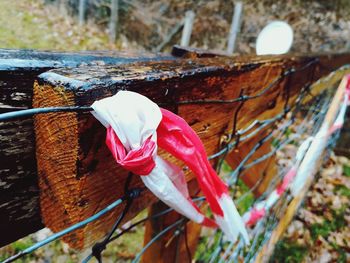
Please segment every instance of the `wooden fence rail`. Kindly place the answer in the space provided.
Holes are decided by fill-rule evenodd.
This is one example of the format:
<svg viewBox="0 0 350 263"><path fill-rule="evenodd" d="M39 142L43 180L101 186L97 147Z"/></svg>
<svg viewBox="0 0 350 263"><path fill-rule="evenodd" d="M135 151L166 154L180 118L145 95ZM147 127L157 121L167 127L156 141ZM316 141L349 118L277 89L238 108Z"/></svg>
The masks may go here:
<svg viewBox="0 0 350 263"><path fill-rule="evenodd" d="M35 152L35 141L33 119L29 117L9 122L0 122L0 159L0 230L2 234L0 238L0 246L6 244L42 228L39 204L39 191L37 181L37 170ZM38 75L50 69L62 67L75 67L83 65L89 66L95 64L112 64L116 65L134 62L164 59L173 59L169 56L144 54L116 52L84 52L74 53L42 52L26 50L0 50L0 113L32 108L33 84Z"/></svg>
<svg viewBox="0 0 350 263"><path fill-rule="evenodd" d="M11 67L0 73L1 95L18 86L29 94L20 107L89 106L96 100L113 95L122 89L135 91L148 97L160 105L182 116L200 136L209 156L219 151L234 128L238 130L247 127L253 120L270 118L286 109L286 99L289 106L293 105L301 89L342 66L350 62L350 54L304 56L252 57L227 57L177 47L173 54L182 56L177 58L167 56L125 59L113 53L110 59L103 54L104 63L79 67L57 57L50 60L51 65L41 68L33 66L26 69ZM5 235L0 236L0 246L45 226L55 231L61 230L90 216L124 194L123 187L128 174L116 165L104 143L105 129L88 113L44 113L35 117L35 144L33 140L32 119L23 124L19 121L0 124L1 140L7 140L9 145L1 149L2 156L8 156L9 149L15 146L19 148L6 163L1 163L0 180L6 184L1 186L7 194L0 193L0 225ZM108 232L123 207L121 206L101 219L67 236L65 240L78 249L89 246ZM145 262L149 256L160 262L169 262L169 255L176 250L185 251L183 247L175 246L176 239L171 241L164 239L154 244L144 256ZM160 205L151 193L145 191L140 198L135 200L125 220L129 220L144 209L154 204L150 209L155 213ZM262 130L257 136L243 143L237 151L228 155L229 164L234 167L258 138L265 135ZM145 242L170 223L177 216L173 214L156 225L149 222L146 231ZM21 135L6 130L10 126L25 127L27 141L20 143L15 139L9 140L8 133L16 138ZM86 59L89 64L102 54L71 54L71 63ZM193 223L189 227L193 237L189 242L191 250L195 248L200 228ZM263 169L255 169L256 178L242 178L249 186L258 179L264 177L267 183L270 177L261 174ZM198 189L190 173L186 171L186 178L190 183L194 193ZM1 60L10 63L16 61L16 52ZM27 80L26 84L18 84L19 77L9 78L17 73ZM263 147L254 154L258 157L271 150ZM142 186L141 181L135 177L130 187ZM28 146L25 161L19 151ZM2 102L12 103L11 96L3 96ZM269 159L259 165L273 167ZM233 118L238 107L240 108L235 125ZM258 195L265 190L263 185L254 193ZM314 92L319 92L327 87L320 85ZM33 103L30 102L34 80ZM164 158L177 162L169 156L163 154ZM22 173L27 176L24 184ZM21 166L21 160L29 166ZM15 167L9 171L8 165ZM69 65L73 68L60 68ZM23 169L21 173L14 169Z"/></svg>

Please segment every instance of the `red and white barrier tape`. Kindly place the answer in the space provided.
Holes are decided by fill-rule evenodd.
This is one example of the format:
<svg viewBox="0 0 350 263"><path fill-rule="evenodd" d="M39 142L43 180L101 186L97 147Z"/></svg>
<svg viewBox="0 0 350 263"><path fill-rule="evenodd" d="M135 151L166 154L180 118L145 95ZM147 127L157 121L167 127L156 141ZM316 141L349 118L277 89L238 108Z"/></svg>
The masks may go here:
<svg viewBox="0 0 350 263"><path fill-rule="evenodd" d="M318 147L311 147L312 145L318 145L317 141L321 144L325 143L324 139L343 127L345 118L346 111L350 101L350 77L347 75L347 83L342 104L340 107L337 117L331 127L326 131L321 128L319 132L313 137L311 136L302 143L297 151L295 163L288 171L281 182L274 191L273 190L266 199L257 203L247 212L243 215L243 219L247 227L254 225L267 214L267 213L286 191L289 187L295 197L304 185L305 181L305 175L308 171L309 165L313 161L300 165L307 151L315 160L321 153Z"/></svg>
<svg viewBox="0 0 350 263"><path fill-rule="evenodd" d="M183 119L169 111L160 108L146 97L130 91L119 91L116 95L94 102L92 106L94 110L93 114L107 129L106 143L117 163L126 169L141 176L143 182L158 198L178 212L192 220L205 226L214 227L219 226L230 241L235 242L239 234L243 236L244 242L249 243L248 235L244 223L237 210L229 194L227 185L219 178L208 161L204 146L197 135ZM157 153L158 146L186 164L194 173L214 215L215 222L202 214L199 209L189 196L184 174L180 168L161 158Z"/></svg>
<svg viewBox="0 0 350 263"><path fill-rule="evenodd" d="M300 146L297 152L296 157L295 163L288 171L283 178L282 182L276 187L265 200L261 201L254 205L254 207L243 215L243 219L245 223L248 227L256 224L259 220L263 218L266 214L281 197L287 190L290 186L297 173L298 168L303 158L311 143L313 138L310 137L304 141Z"/></svg>
<svg viewBox="0 0 350 263"><path fill-rule="evenodd" d="M122 91L111 97L97 101L91 106L94 110L93 114L107 129L106 143L117 163L127 170L139 175L144 183L158 198L178 212L192 220L205 226L212 227L219 226L230 241L235 242L239 234L243 236L245 243L249 244L249 238L245 226L252 226L264 216L289 188L295 196L303 185L304 174L308 167L302 160L306 153L313 156L315 160L318 156L317 147L313 147L317 141L324 143L323 139L343 126L346 110L349 103L350 89L348 84L346 88L343 103L333 124L327 131L321 128L315 137L311 137L304 141L298 150L295 163L286 174L281 182L277 187L265 200L258 203L241 218L229 194L227 185L218 177L208 161L204 147L198 136L183 119L173 113L159 107L147 98L134 92ZM184 174L180 168L158 156L157 151L158 146L162 148L187 165L194 173L214 215L215 222L205 216L191 199L188 192Z"/></svg>

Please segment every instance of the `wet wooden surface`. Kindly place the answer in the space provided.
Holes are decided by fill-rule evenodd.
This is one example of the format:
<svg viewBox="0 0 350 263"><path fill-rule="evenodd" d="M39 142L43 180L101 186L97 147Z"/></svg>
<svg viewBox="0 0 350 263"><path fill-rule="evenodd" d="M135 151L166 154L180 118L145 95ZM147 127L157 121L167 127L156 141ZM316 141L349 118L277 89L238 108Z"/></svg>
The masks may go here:
<svg viewBox="0 0 350 263"><path fill-rule="evenodd" d="M0 122L0 206L0 246L6 244L43 227L41 220L39 205L39 194L35 153L35 142L33 122L32 118L22 118L14 121ZM123 64L138 61L144 61L168 59L173 59L165 55L158 55L141 53L119 52L94 52L66 53L23 50L8 50L0 49L0 113L25 109L32 107L33 82L38 75L50 69L62 67L72 67L92 65Z"/></svg>
<svg viewBox="0 0 350 263"><path fill-rule="evenodd" d="M41 75L34 89L34 107L78 105L89 106L96 100L113 95L122 89L136 91L148 97L163 107L167 108L183 117L199 135L205 145L208 155L214 154L219 150L222 137L232 132L234 114L240 103L205 102L201 100L222 100L226 101L239 98L242 94L246 96L254 96L265 90L261 96L245 101L239 112L237 120L237 129L246 128L253 120L270 118L283 111L287 96L289 105L293 105L298 94L304 86L350 61L350 55L344 55L314 57L302 56L227 58L223 57L140 63L126 66L97 66L54 70ZM41 199L41 208L44 224L57 231L90 216L123 195L123 189L127 174L115 162L104 144L105 130L89 113L60 113L35 116L35 122L39 179L39 185L42 190ZM75 247L89 246L109 229L123 208L122 206L111 213L66 238ZM157 200L151 193L145 192L134 203L126 219L131 218ZM142 185L137 176L132 186L137 187ZM286 78L280 76L290 69L294 69ZM278 82L269 89L264 89L278 78ZM187 180L193 177L187 172Z"/></svg>

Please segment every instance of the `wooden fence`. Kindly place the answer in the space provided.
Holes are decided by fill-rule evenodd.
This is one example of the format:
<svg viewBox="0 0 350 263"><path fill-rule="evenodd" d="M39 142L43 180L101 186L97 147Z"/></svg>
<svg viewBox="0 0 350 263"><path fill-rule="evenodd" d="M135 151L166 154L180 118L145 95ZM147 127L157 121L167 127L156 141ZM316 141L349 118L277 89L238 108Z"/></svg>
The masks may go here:
<svg viewBox="0 0 350 263"><path fill-rule="evenodd" d="M4 50L0 52L0 85L1 111L6 112L30 108L65 106L89 106L96 100L113 95L122 89L135 91L148 97L164 108L171 110L185 119L201 138L209 156L215 154L231 141L236 131L246 128L255 120L270 119L295 104L298 96L302 89L350 62L350 54L243 57L232 57L215 54L211 52L174 47L172 56L148 55L113 53L81 53L75 54ZM35 115L34 121L30 116L14 121L0 123L1 156L3 160L0 164L0 229L3 234L0 238L0 245L8 244L45 226L57 232L89 217L124 195L124 186L128 173L117 166L104 143L105 131L101 124L88 112L66 112ZM142 257L145 262L181 262L186 259L188 246L193 256L200 232L200 226L189 221L187 228L189 240L185 243L182 235L160 239L149 248ZM64 240L73 247L80 249L91 246L109 231L124 207L120 206L98 220L65 236ZM255 177L244 174L242 179L251 188L258 180L263 179L254 193L257 197L264 193L276 169L273 155L249 170ZM268 126L227 154L226 161L234 170L259 140L264 137L272 126ZM151 216L165 208L150 192L144 191L141 198L135 199L123 222L130 220L147 207ZM180 217L177 213L172 212L163 217L146 223L145 244ZM346 70L342 70L327 81L313 87L312 94L316 95L340 80ZM191 172L185 171L192 195L198 194L198 187ZM258 158L271 150L269 144L254 151L254 157ZM141 181L136 176L129 188L143 187ZM164 158L180 163L163 153ZM213 158L212 165L218 161Z"/></svg>

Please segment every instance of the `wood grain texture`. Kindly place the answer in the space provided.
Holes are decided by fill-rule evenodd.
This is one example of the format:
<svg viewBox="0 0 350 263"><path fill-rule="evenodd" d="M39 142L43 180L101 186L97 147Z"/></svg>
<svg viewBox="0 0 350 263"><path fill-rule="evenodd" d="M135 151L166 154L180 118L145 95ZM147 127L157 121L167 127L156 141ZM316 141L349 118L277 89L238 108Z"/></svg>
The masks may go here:
<svg viewBox="0 0 350 263"><path fill-rule="evenodd" d="M73 96L69 102L62 99L63 106L71 104L84 106L91 105L95 100L110 96L122 89L135 91L148 97L160 105L169 109L183 117L199 135L205 146L209 156L219 150L221 138L232 132L233 122L233 115L239 103L215 103L197 104L190 101L207 100L228 100L238 98L242 93L247 96L257 95L269 84L277 79L287 70L292 68L296 69L258 97L245 102L240 111L237 123L237 129L246 128L253 120L270 118L283 110L287 94L289 98L288 103L292 105L301 89L307 84L311 83L327 73L350 61L350 55L334 55L336 56L313 57L302 56L288 57L209 58L156 62L136 63L132 65L83 67L72 69L59 69L42 74L39 78L34 99L36 107L52 106L56 97L63 98ZM105 129L88 113L67 115L67 121L60 119L61 114L51 114L45 117L36 116L36 133L38 138L47 138L37 141L39 147L59 143L43 135L48 130L54 130L53 136L66 139L52 154L46 152L50 157L45 159L41 154L37 153L39 168L40 182L45 182L53 188L52 196L57 202L52 204L52 210L41 210L45 224L56 231L62 228L62 221L75 223L91 215L123 195L123 188L127 173L117 166L104 144ZM86 227L68 238L73 246L80 247L87 246L102 236L111 226L123 207L118 209ZM157 201L151 193L145 192L134 204L126 219L132 218L140 211ZM49 169L50 166L67 171L60 177ZM65 151L69 152L71 169L69 171L65 168L66 164ZM59 207L65 207L65 212L59 216L53 215L51 211L61 211ZM42 205L49 202L44 190L41 196ZM77 133L68 133L63 130L77 126ZM135 179L133 186L141 186L140 180ZM192 178L187 172L187 181ZM72 190L66 192L65 187ZM47 88L50 93L44 93ZM173 160L168 155L164 157ZM51 94L48 98L45 94Z"/></svg>
<svg viewBox="0 0 350 263"><path fill-rule="evenodd" d="M39 193L35 152L35 142L33 122L32 118L22 118L14 121L0 122L0 159L0 226L0 246L16 240L43 227L41 220L39 205ZM43 72L54 68L112 64L116 65L138 61L173 59L169 56L153 54L122 52L78 52L74 53L62 52L52 52L25 50L10 50L0 49L0 113L31 108L32 104L33 84L36 77Z"/></svg>

